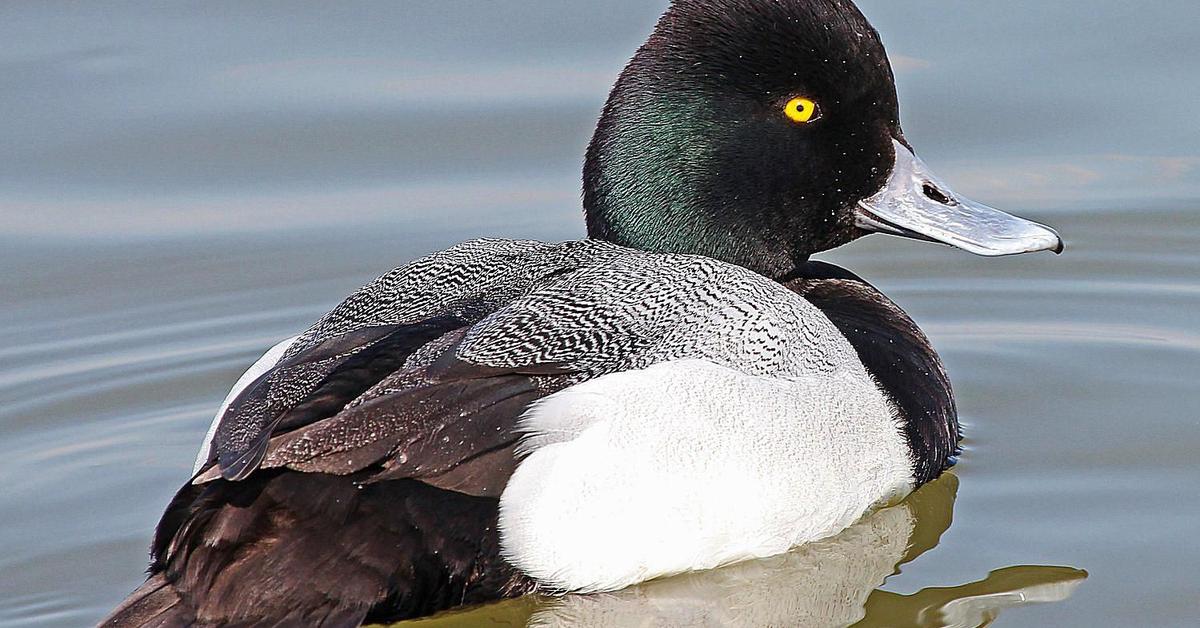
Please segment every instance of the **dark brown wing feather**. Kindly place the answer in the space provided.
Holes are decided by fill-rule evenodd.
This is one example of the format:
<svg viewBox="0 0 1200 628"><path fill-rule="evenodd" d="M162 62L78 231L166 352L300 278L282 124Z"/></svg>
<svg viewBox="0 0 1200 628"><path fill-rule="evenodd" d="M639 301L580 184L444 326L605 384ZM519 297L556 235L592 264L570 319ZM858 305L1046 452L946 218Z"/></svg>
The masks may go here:
<svg viewBox="0 0 1200 628"><path fill-rule="evenodd" d="M414 324L369 327L331 338L284 360L252 383L235 398L221 420L214 435L213 448L222 476L228 479L244 479L258 467L266 451L269 438L279 432L297 428L335 413L401 367L414 352L431 341L467 324L460 319L446 315Z"/></svg>
<svg viewBox="0 0 1200 628"><path fill-rule="evenodd" d="M313 390L290 408L276 401L272 407L277 417L264 426L253 457L241 457L236 467L211 466L194 480L204 484L219 477L237 480L260 468L288 468L302 472L347 475L369 471L373 481L407 478L428 480L432 484L479 496L498 496L516 463L498 454L507 451L509 459L518 436L514 429L517 420L532 402L573 382L572 374L543 365L520 372L480 366L458 360L453 355L462 330L452 330L431 346L442 350L429 352L422 364L402 366L417 348L415 343L450 325L441 320L437 325L410 326L360 334L320 344L271 370L288 373L297 364L317 364L332 354L339 358ZM487 455L493 470L479 463L453 474L456 466ZM352 348L355 341L365 343L361 349ZM436 479L451 473L444 483ZM223 443L218 429L217 444Z"/></svg>
<svg viewBox="0 0 1200 628"><path fill-rule="evenodd" d="M326 419L272 439L263 464L265 468L286 467L300 471L339 474L349 474L376 468L376 477L429 479L446 473L462 463L488 453L511 449L519 436L513 428L530 403L567 383L565 378L537 378L517 373L446 381L429 381L417 373L405 373L411 381L405 386L370 398ZM459 490L470 494L499 496L494 487L502 488L508 477L499 469L477 486L459 486Z"/></svg>

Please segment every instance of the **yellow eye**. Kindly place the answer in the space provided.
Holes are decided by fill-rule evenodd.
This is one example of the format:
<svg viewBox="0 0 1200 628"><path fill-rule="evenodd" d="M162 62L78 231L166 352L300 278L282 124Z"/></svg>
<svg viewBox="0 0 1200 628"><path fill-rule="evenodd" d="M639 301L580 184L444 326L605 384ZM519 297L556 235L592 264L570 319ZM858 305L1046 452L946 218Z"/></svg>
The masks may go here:
<svg viewBox="0 0 1200 628"><path fill-rule="evenodd" d="M805 124L819 119L818 108L814 101L804 98L792 98L785 106L785 113L790 120L797 123Z"/></svg>

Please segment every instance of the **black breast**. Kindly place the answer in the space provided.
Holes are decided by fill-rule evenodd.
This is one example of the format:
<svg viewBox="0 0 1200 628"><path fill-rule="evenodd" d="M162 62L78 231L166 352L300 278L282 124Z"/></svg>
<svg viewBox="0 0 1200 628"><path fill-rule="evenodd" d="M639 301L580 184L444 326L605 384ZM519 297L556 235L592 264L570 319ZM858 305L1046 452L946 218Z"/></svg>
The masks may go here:
<svg viewBox="0 0 1200 628"><path fill-rule="evenodd" d="M918 485L936 478L955 462L961 436L953 394L949 380L940 359L925 335L903 310L867 282L840 267L818 262L810 262L802 270L802 276L785 284L824 312L854 347L860 359L902 414L906 437L914 458L914 478Z"/></svg>

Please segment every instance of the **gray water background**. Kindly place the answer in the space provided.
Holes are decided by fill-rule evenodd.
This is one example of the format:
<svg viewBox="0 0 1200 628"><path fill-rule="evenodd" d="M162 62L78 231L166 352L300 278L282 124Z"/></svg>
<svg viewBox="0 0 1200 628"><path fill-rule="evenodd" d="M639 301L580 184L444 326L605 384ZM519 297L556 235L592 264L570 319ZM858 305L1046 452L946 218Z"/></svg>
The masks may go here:
<svg viewBox="0 0 1200 628"><path fill-rule="evenodd" d="M188 472L211 415L233 381L267 346L303 328L361 283L422 253L481 235L563 239L581 236L578 173L583 150L609 85L665 5L660 1L512 1L406 0L392 3L260 2L152 3L0 2L0 414L0 626L77 626L94 622L140 582L148 539L161 509ZM950 249L876 236L823 256L863 274L909 311L940 349L956 387L968 437L953 524L939 546L887 581L885 589L902 593L969 582L1008 565L1061 565L1087 569L1089 577L1068 601L1011 611L997 625L1193 625L1200 612L1200 244L1200 5L1191 0L1138 3L1098 0L975 2L862 0L860 6L882 33L897 70L906 132L925 159L962 193L1058 227L1070 244L1066 255L984 261Z"/></svg>

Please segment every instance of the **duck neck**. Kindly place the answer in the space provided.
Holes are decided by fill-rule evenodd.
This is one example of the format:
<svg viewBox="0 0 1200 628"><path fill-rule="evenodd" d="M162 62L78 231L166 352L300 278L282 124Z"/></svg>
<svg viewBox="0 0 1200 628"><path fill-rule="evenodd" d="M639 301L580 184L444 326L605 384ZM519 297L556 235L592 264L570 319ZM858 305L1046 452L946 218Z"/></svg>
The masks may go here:
<svg viewBox="0 0 1200 628"><path fill-rule="evenodd" d="M772 198L766 185L755 185L753 172L731 172L731 160L721 158L723 126L716 122L721 112L704 113L713 107L702 99L688 100L688 95L673 94L669 111L663 111L664 97L617 90L608 103L587 152L584 173L583 201L589 237L644 251L701 255L735 264L777 280L791 275L808 260L808 251L797 249L809 227L802 223L805 212L779 206L779 199ZM689 116L677 116L678 109L691 112Z"/></svg>

